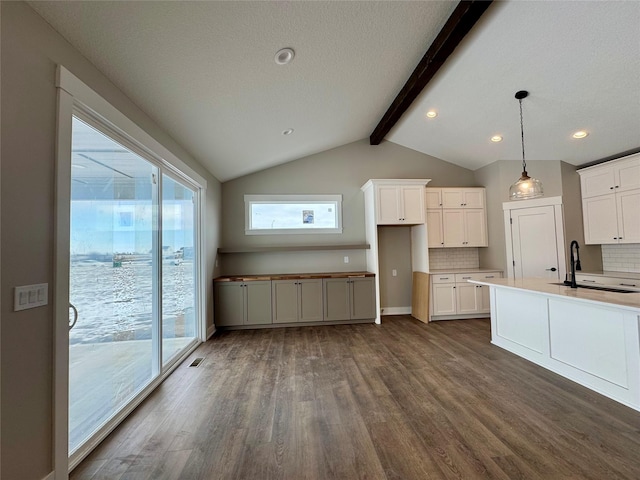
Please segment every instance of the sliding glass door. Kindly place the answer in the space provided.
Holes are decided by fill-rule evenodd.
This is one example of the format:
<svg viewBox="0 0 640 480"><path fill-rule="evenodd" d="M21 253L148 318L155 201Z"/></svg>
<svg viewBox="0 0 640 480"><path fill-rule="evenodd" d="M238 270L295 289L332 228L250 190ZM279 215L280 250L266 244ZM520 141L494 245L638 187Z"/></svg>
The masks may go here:
<svg viewBox="0 0 640 480"><path fill-rule="evenodd" d="M163 365L168 362L196 337L196 270L194 261L195 229L194 219L195 203L195 192L165 174L162 178L162 337L162 355Z"/></svg>
<svg viewBox="0 0 640 480"><path fill-rule="evenodd" d="M89 122L73 117L70 228L70 276L69 387L69 453L76 451L122 409L188 347L197 341L197 279L195 211L196 190L162 172L162 167L119 143Z"/></svg>

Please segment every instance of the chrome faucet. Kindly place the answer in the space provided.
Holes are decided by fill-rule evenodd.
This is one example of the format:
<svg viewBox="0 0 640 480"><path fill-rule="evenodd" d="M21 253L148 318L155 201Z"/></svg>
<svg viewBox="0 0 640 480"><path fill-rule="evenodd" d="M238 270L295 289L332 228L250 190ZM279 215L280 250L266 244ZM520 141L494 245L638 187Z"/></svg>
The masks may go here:
<svg viewBox="0 0 640 480"><path fill-rule="evenodd" d="M581 269L579 254L579 245L576 240L572 240L570 246L570 258L571 276L571 280L570 284L571 288L577 288L577 285L575 275L576 270L580 271ZM575 245L576 257L574 257L574 247Z"/></svg>

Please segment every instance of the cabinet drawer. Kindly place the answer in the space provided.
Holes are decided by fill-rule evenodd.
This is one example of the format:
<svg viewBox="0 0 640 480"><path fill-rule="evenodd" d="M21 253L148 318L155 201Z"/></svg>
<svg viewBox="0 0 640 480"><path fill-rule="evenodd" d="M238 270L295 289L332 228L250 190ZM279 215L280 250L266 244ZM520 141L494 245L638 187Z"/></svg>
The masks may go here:
<svg viewBox="0 0 640 480"><path fill-rule="evenodd" d="M476 272L474 273L459 273L455 274L455 282L460 283L465 282L469 280L475 280L480 281L495 278L501 278L502 276L501 272L484 272L480 273Z"/></svg>
<svg viewBox="0 0 640 480"><path fill-rule="evenodd" d="M446 273L444 274L431 274L431 279L432 283L454 283L455 281L455 277L456 275L452 273Z"/></svg>

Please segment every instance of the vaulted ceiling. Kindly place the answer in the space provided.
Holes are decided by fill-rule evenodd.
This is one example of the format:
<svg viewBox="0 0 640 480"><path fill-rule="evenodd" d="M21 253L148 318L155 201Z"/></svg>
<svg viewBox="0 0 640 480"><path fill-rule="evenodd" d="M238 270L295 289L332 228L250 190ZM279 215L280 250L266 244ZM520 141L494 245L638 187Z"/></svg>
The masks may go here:
<svg viewBox="0 0 640 480"><path fill-rule="evenodd" d="M59 1L30 3L34 9L222 182L230 179L368 137L455 8L456 1L392 2L383 1L245 2L139 2ZM512 2L494 2L385 139L473 170L499 159L520 159L519 110L513 93L524 88L531 93L523 102L527 159L564 160L577 165L640 147L640 2ZM293 47L296 56L289 65L276 65L274 55L282 47ZM590 132L588 137L579 141L570 136L578 128ZM488 139L499 133L505 139L495 144ZM425 112L435 109L438 117L426 119Z"/></svg>

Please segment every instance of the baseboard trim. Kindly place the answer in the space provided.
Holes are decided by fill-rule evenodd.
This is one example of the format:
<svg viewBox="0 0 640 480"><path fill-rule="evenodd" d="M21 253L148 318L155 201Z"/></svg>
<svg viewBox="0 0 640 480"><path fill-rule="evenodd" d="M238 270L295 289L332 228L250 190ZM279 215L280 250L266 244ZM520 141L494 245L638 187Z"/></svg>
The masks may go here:
<svg viewBox="0 0 640 480"><path fill-rule="evenodd" d="M214 325L212 325L208 327L206 333L206 340L210 339L214 334L216 331L216 326Z"/></svg>
<svg viewBox="0 0 640 480"><path fill-rule="evenodd" d="M410 305L405 307L383 307L381 310L381 314L382 316L393 315L410 315L411 313L411 309Z"/></svg>
<svg viewBox="0 0 640 480"><path fill-rule="evenodd" d="M54 480L55 476L55 472L50 472L47 476L42 479L43 480Z"/></svg>

